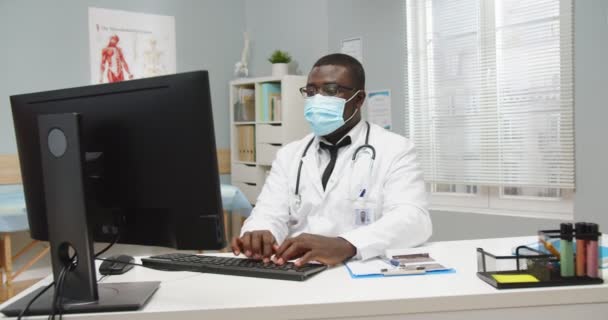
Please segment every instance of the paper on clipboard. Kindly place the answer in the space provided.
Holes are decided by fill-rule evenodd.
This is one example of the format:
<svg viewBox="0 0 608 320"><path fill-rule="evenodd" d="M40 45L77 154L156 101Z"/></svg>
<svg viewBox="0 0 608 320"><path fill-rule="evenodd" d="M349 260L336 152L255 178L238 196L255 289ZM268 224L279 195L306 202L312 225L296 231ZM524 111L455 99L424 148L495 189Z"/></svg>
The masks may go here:
<svg viewBox="0 0 608 320"><path fill-rule="evenodd" d="M389 267L387 263L380 259L375 258L370 260L362 261L352 261L345 263L350 272L354 276L364 276L377 275L381 276L382 274L380 270Z"/></svg>

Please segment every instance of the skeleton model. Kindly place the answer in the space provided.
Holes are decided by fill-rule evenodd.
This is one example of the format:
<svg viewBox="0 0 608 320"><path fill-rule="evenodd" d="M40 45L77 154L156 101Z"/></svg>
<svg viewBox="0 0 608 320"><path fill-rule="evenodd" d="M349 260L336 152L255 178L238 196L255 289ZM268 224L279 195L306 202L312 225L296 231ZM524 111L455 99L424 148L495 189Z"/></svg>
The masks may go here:
<svg viewBox="0 0 608 320"><path fill-rule="evenodd" d="M244 45L243 50L241 56L241 60L236 63L234 73L236 77L248 77L247 59L249 48L249 40L247 32L244 32Z"/></svg>

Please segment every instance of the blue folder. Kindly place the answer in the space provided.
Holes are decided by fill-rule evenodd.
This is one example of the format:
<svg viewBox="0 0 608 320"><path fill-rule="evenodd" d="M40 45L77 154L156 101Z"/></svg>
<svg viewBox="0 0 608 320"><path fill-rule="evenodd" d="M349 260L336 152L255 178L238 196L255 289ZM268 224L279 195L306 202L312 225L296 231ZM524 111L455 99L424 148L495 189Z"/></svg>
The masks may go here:
<svg viewBox="0 0 608 320"><path fill-rule="evenodd" d="M345 267L348 271L351 278L356 279L376 278L380 278L387 277L387 278L403 276L423 276L427 275L446 274L456 273L456 270L452 268L443 270L428 271L424 273L416 274L410 274L394 275L386 276L379 272L380 273L365 274L357 275L353 273L346 263L344 263Z"/></svg>

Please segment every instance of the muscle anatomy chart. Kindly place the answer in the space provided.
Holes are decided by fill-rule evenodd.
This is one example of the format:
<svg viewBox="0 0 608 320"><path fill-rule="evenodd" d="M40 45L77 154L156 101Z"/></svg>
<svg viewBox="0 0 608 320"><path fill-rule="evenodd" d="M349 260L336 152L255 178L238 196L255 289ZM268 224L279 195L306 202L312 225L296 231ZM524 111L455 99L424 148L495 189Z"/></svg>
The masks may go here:
<svg viewBox="0 0 608 320"><path fill-rule="evenodd" d="M102 83L109 83L138 78L171 74L176 72L176 58L175 25L174 17L136 13L123 11L94 8L89 8L89 26L91 77L91 83L95 84Z"/></svg>

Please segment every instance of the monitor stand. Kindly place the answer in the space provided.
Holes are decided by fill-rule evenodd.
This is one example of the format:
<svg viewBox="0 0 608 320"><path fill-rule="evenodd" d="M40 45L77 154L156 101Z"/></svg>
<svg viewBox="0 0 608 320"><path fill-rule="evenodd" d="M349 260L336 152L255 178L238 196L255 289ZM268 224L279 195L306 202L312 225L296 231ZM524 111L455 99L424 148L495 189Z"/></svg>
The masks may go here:
<svg viewBox="0 0 608 320"><path fill-rule="evenodd" d="M76 266L66 275L62 292L62 305L63 313L79 313L125 311L137 310L143 307L158 288L161 282L151 282L112 283L97 284L92 234L88 222L83 172L83 160L84 154L81 149L80 137L81 127L79 114L39 115L38 120L45 197L53 274L56 281L61 272L71 261L70 257L75 253L77 262ZM50 314L55 287L51 288L33 303L26 315ZM8 316L17 316L42 288L40 288L7 306L1 312Z"/></svg>

